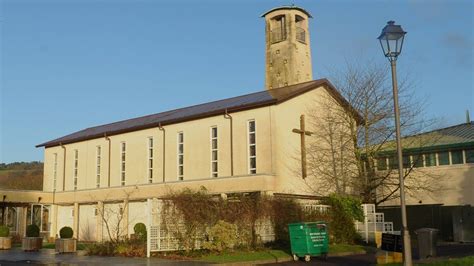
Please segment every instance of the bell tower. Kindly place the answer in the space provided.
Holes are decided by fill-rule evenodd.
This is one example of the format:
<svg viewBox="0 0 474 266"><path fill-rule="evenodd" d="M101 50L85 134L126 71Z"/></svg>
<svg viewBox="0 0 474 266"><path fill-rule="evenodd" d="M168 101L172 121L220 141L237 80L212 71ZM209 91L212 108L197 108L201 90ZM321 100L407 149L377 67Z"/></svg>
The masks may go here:
<svg viewBox="0 0 474 266"><path fill-rule="evenodd" d="M308 26L308 19L312 17L308 11L296 6L282 6L270 10L261 16L265 18L266 28L266 89L268 90L304 82L312 80L312 71L310 42Z"/></svg>

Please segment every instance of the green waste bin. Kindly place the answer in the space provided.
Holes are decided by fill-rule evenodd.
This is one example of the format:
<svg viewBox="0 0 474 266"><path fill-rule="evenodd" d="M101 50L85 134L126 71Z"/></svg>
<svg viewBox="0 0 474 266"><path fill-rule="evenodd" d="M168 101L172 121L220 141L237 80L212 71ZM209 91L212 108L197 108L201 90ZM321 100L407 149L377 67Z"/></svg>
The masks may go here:
<svg viewBox="0 0 474 266"><path fill-rule="evenodd" d="M311 257L322 256L325 260L328 254L329 246L329 239L326 222L313 222L293 223L288 225L291 245L291 250L294 260L299 260L300 257L304 257L305 261L309 262Z"/></svg>

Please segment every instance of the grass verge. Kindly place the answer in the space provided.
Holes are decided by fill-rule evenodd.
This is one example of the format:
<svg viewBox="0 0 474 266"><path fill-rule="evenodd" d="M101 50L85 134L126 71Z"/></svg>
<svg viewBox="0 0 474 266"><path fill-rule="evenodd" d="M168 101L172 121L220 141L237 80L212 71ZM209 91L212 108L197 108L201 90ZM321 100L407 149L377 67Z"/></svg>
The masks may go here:
<svg viewBox="0 0 474 266"><path fill-rule="evenodd" d="M269 250L249 251L241 251L225 252L221 254L213 254L203 255L200 260L212 263L227 263L238 262L268 260L272 260L291 259L291 250L273 249L267 249ZM344 245L329 245L329 255L333 254L351 252L364 252L365 250L363 246L355 245Z"/></svg>
<svg viewBox="0 0 474 266"><path fill-rule="evenodd" d="M364 248L364 246L357 245L339 244L335 244L337 245L330 245L329 248L329 254L343 253L350 252L363 252L367 249Z"/></svg>
<svg viewBox="0 0 474 266"><path fill-rule="evenodd" d="M49 249L55 249L55 243L44 243L42 247L42 248ZM86 244L82 243L77 243L77 250L84 250L86 248Z"/></svg>

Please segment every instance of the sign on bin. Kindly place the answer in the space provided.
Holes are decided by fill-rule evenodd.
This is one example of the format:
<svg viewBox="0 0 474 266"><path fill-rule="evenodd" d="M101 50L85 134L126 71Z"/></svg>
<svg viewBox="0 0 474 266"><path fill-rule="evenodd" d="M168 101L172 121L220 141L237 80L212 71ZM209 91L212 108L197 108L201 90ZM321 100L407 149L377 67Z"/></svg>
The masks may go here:
<svg viewBox="0 0 474 266"><path fill-rule="evenodd" d="M312 241L314 245L312 246L317 247L323 247L324 241L326 238L326 232L324 231L322 232L311 232L310 235L311 241Z"/></svg>
<svg viewBox="0 0 474 266"><path fill-rule="evenodd" d="M402 252L403 248L403 244L401 235L382 233L382 238L381 249L387 251L398 252Z"/></svg>

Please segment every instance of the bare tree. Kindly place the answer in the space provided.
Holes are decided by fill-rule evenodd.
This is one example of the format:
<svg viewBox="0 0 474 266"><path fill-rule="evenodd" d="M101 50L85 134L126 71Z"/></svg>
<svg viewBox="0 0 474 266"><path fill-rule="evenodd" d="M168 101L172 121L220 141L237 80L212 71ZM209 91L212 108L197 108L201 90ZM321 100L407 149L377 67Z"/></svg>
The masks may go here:
<svg viewBox="0 0 474 266"><path fill-rule="evenodd" d="M106 232L109 239L112 243L117 243L128 235L125 234L129 221L126 220L129 215L125 215L129 212L129 199L132 193L124 190L123 192L125 196L123 201L116 203L110 203L98 204L97 209L97 213L101 219L102 225ZM105 203L108 200L104 200Z"/></svg>
<svg viewBox="0 0 474 266"><path fill-rule="evenodd" d="M369 62L364 64L355 64L347 63L345 68L336 72L331 80L342 95L357 113L349 112L331 95L316 99L313 109L309 110L312 127L315 131L309 142L308 155L308 163L309 171L313 178L308 179L307 184L317 192L332 191L341 194L353 194L360 195L364 202L372 202L378 204L399 197L398 189L399 184L395 158L396 147L394 141L395 133L392 89L389 68ZM425 102L414 97L413 83L407 77L399 82L399 92L402 136L412 136L434 125L434 120L425 118L423 110L425 106ZM416 160L411 161L406 156L404 176L407 193L432 192L438 188L436 177L420 168L415 168ZM436 138L415 137L404 138L403 147L420 148L436 143ZM377 169L376 160L383 161L379 158L390 158L391 167Z"/></svg>

